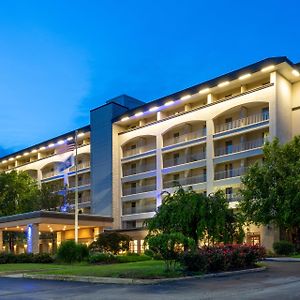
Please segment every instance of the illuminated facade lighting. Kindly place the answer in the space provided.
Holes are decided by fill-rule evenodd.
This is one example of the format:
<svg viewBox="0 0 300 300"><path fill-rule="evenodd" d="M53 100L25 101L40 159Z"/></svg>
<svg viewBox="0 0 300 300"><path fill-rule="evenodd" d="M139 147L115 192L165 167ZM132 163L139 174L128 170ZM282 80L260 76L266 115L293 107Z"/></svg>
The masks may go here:
<svg viewBox="0 0 300 300"><path fill-rule="evenodd" d="M250 75L252 74L248 73L246 74L245 74L239 77L239 80L244 80L252 76Z"/></svg>
<svg viewBox="0 0 300 300"><path fill-rule="evenodd" d="M46 147L44 146L40 147L39 150L41 150L41 151L46 149Z"/></svg>
<svg viewBox="0 0 300 300"><path fill-rule="evenodd" d="M3 164L7 162L7 160L3 160L2 162Z"/></svg>
<svg viewBox="0 0 300 300"><path fill-rule="evenodd" d="M22 155L24 156L28 156L29 154L30 153L26 152Z"/></svg>
<svg viewBox="0 0 300 300"><path fill-rule="evenodd" d="M13 161L15 159L11 157L10 159L9 157L9 161Z"/></svg>
<svg viewBox="0 0 300 300"><path fill-rule="evenodd" d="M123 122L129 120L129 119L128 115L127 117L124 117L120 120Z"/></svg>
<svg viewBox="0 0 300 300"><path fill-rule="evenodd" d="M72 138L71 136L67 138L67 141L69 141L73 140L73 136Z"/></svg>
<svg viewBox="0 0 300 300"><path fill-rule="evenodd" d="M225 81L220 83L219 82L218 87L224 87L228 85L229 85L229 81Z"/></svg>
<svg viewBox="0 0 300 300"><path fill-rule="evenodd" d="M53 143L51 143L47 146L50 148L54 147L56 145Z"/></svg>
<svg viewBox="0 0 300 300"><path fill-rule="evenodd" d="M293 68L292 73L294 76L299 77L300 75L299 71L295 69L294 70Z"/></svg>
<svg viewBox="0 0 300 300"><path fill-rule="evenodd" d="M64 144L64 140L60 140L56 143L59 145L60 145Z"/></svg>
<svg viewBox="0 0 300 300"><path fill-rule="evenodd" d="M175 101L171 100L169 101L168 101L163 105L168 106L169 106L175 103L173 102Z"/></svg>
<svg viewBox="0 0 300 300"><path fill-rule="evenodd" d="M34 149L30 152L35 153L38 151L35 149Z"/></svg>
<svg viewBox="0 0 300 300"><path fill-rule="evenodd" d="M151 112L153 112L159 109L159 107L157 106L153 106L155 107L152 107L148 110Z"/></svg>
<svg viewBox="0 0 300 300"><path fill-rule="evenodd" d="M78 134L77 137L81 137L85 135L86 134L82 132Z"/></svg>
<svg viewBox="0 0 300 300"><path fill-rule="evenodd" d="M143 115L145 113L141 112L138 112L134 114L136 115L134 116L138 117Z"/></svg>
<svg viewBox="0 0 300 300"><path fill-rule="evenodd" d="M21 158L21 155L17 155L16 158L16 159Z"/></svg>
<svg viewBox="0 0 300 300"><path fill-rule="evenodd" d="M200 89L199 94L204 94L209 92L210 90L210 88L205 88L201 90Z"/></svg>
<svg viewBox="0 0 300 300"><path fill-rule="evenodd" d="M260 70L263 72L267 72L272 70L276 67L274 65L270 65L270 66L265 67Z"/></svg>
<svg viewBox="0 0 300 300"><path fill-rule="evenodd" d="M192 97L190 96L192 95L187 95L183 96L179 99L182 100L186 100Z"/></svg>

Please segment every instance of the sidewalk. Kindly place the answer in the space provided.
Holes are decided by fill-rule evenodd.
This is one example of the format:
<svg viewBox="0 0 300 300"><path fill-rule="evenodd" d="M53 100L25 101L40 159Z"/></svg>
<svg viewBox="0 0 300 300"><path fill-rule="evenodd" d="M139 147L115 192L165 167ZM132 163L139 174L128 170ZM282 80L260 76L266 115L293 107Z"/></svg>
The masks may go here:
<svg viewBox="0 0 300 300"><path fill-rule="evenodd" d="M264 259L267 261L284 262L300 262L300 258L284 257L271 257L269 258Z"/></svg>

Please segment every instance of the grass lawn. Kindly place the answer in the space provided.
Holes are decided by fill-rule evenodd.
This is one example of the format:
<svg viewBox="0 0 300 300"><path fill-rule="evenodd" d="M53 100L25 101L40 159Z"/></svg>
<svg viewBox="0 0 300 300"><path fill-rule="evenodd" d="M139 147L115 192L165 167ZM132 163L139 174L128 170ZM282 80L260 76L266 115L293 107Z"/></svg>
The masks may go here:
<svg viewBox="0 0 300 300"><path fill-rule="evenodd" d="M31 271L44 269L46 270L51 269L62 268L62 265L54 264L47 264L27 263L19 263L17 264L0 264L0 274L1 276L1 272L6 272Z"/></svg>
<svg viewBox="0 0 300 300"><path fill-rule="evenodd" d="M37 274L45 274L68 275L90 276L103 277L109 277L132 278L156 278L177 277L183 275L180 269L173 272L166 272L164 262L162 261L151 260L151 261L136 262L130 263L113 264L105 265L91 265L85 264L77 265L79 264L69 265L60 265L61 269L53 269L51 270L50 266L41 271L35 273Z"/></svg>

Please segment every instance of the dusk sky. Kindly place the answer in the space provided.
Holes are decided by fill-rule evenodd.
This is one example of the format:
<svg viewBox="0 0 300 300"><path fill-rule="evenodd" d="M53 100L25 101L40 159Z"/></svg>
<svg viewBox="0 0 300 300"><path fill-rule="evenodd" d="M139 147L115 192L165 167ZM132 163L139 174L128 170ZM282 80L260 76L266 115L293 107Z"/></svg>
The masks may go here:
<svg viewBox="0 0 300 300"><path fill-rule="evenodd" d="M127 94L143 101L149 101L169 94L270 56L287 56L294 62L300 62L300 36L299 21L300 1L275 1L218 1L116 0L112 1L92 0L38 0L0 1L0 156L56 136L81 126L89 124L89 110L102 104L107 100L121 94Z"/></svg>

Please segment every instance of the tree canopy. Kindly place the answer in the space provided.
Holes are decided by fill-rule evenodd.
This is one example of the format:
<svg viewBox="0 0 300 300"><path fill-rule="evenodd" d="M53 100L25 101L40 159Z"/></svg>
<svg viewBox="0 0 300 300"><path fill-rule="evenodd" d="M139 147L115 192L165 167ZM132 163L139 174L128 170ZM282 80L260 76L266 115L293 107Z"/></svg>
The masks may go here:
<svg viewBox="0 0 300 300"><path fill-rule="evenodd" d="M249 167L247 174L242 179L243 188L241 189L242 199L240 203L240 208L245 217L249 222L253 222L257 224L274 224L283 229L287 234L286 238L292 239L293 236L299 235L300 219L300 137L298 136L286 144L280 144L279 140L276 138L271 142L266 143L263 149L264 159L262 164L257 163Z"/></svg>
<svg viewBox="0 0 300 300"><path fill-rule="evenodd" d="M36 181L25 172L12 171L8 173L0 173L0 216L5 216L23 213L37 210L54 208L58 206L60 201L60 197L52 192L49 187L43 186L40 189Z"/></svg>
<svg viewBox="0 0 300 300"><path fill-rule="evenodd" d="M168 234L178 232L189 238L194 239L196 246L199 240L205 240L208 244L212 244L219 242L229 243L235 240L240 240L243 235L242 225L239 221L238 216L230 208L223 192L219 191L213 194L207 196L202 193L197 193L192 190L185 190L180 186L175 192L164 197L162 205L158 208L155 216L146 223L149 231L149 236L164 233Z"/></svg>

